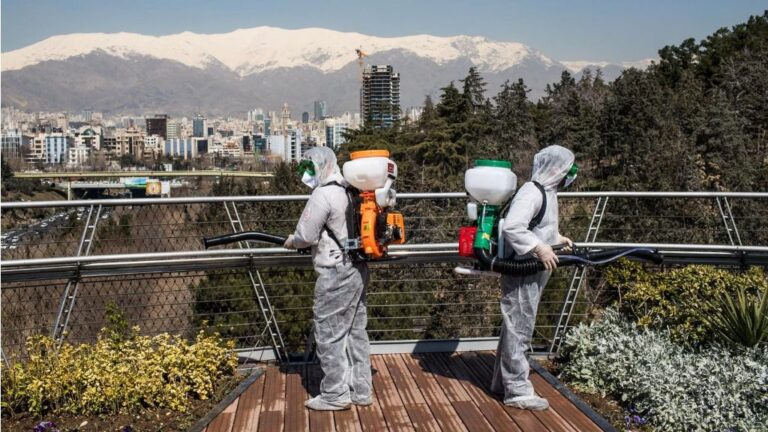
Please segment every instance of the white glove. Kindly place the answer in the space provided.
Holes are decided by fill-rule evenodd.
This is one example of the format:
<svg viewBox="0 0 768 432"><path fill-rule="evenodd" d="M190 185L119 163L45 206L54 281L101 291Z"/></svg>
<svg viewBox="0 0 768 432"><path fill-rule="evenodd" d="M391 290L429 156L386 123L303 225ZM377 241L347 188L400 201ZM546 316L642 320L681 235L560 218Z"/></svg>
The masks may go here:
<svg viewBox="0 0 768 432"><path fill-rule="evenodd" d="M566 246L561 249L563 251L567 253L569 253L573 251L573 242L570 238L560 235L558 235L558 244L565 244Z"/></svg>
<svg viewBox="0 0 768 432"><path fill-rule="evenodd" d="M292 234L290 234L286 240L283 245L284 248L289 249L296 249L294 245L294 235Z"/></svg>
<svg viewBox="0 0 768 432"><path fill-rule="evenodd" d="M538 260L542 262L547 270L553 270L557 267L558 259L551 246L547 245L543 243L539 243L533 250L533 254Z"/></svg>

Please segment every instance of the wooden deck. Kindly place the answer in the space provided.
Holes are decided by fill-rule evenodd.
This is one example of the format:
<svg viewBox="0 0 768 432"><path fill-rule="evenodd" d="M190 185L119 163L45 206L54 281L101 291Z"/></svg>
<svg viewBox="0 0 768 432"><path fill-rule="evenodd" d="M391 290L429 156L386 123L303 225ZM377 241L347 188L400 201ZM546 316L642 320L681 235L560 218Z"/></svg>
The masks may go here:
<svg viewBox="0 0 768 432"><path fill-rule="evenodd" d="M494 359L493 354L477 352L464 353L398 354L372 356L375 403L368 407L353 406L351 410L335 412L319 412L306 410L302 403L311 396L317 394L322 373L318 365L295 367L281 372L277 367L272 366L207 426L206 432L253 431L409 431L417 430L438 431L601 431L599 427L541 376L531 370L531 379L538 394L550 401L550 409L543 412L532 412L504 406L488 389Z"/></svg>

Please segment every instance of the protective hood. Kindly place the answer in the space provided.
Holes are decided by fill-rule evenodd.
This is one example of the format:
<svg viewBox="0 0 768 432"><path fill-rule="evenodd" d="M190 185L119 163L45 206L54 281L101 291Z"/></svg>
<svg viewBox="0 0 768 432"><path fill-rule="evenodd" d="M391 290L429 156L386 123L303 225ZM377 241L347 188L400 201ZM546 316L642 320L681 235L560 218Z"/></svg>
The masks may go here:
<svg viewBox="0 0 768 432"><path fill-rule="evenodd" d="M315 166L315 175L317 178L318 182L321 186L333 181L343 184L344 181L337 163L337 159L335 153L329 147L313 147L305 153L304 158L312 161Z"/></svg>
<svg viewBox="0 0 768 432"><path fill-rule="evenodd" d="M532 180L541 184L545 189L550 190L556 189L558 184L560 183L569 171L575 159L574 155L570 150L558 145L552 145L543 149L536 154L533 161Z"/></svg>

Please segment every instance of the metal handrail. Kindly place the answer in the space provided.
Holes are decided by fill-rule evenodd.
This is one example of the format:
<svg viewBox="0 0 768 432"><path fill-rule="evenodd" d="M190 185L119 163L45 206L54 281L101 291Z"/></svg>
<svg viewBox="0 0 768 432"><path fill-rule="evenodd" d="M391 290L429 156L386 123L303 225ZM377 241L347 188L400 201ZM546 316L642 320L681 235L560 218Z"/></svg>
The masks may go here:
<svg viewBox="0 0 768 432"><path fill-rule="evenodd" d="M129 253L135 250L156 250L152 243L142 248L143 239L155 238L156 234L149 235L144 231L131 233L137 242L126 247L103 248L103 253L122 252L110 255L78 256L61 256L71 252L53 248L48 249L38 248L46 255L60 255L54 257L42 258L31 249L29 255L39 258L7 260L0 259L0 274L7 289L27 288L31 284L43 288L51 287L56 296L63 285L57 282L48 285L38 284L37 280L50 281L83 280L89 290L101 283L101 277L110 277L105 283L123 283L115 281L136 280L124 276L178 274L176 283L186 287L178 292L188 292L201 275L213 270L215 274L229 272L238 273L244 270L260 270L278 274L282 273L282 268L309 268L312 257L272 245L242 249L222 249L202 250L201 243L187 239L216 228L221 221L198 220L199 230L187 232L183 230L162 231L168 241L178 241L172 244L176 252L161 252ZM584 243L575 243L579 247L589 249L601 249L617 247L648 247L661 250L665 257L665 263L672 265L696 263L745 268L751 265L768 266L768 245L760 245L762 237L747 237L754 244L745 246L738 244L612 243L594 241L594 236ZM76 207L114 207L120 216L120 207L136 206L133 211L157 211L177 205L198 204L205 206L231 202L239 203L241 207L246 203L299 202L306 200L309 195L291 195L287 196L259 195L252 196L154 198L0 203L0 209L68 208L70 212ZM390 245L390 255L398 260L373 262L374 265L384 265L384 269L394 268L396 274L400 274L399 266L405 269L421 268L421 264L427 264L440 271L441 280L453 279L456 286L476 286L475 281L453 276L453 265L468 265L471 259L458 256L458 243L436 243L418 244ZM612 197L635 199L681 199L696 200L759 199L761 206L759 212L746 214L743 219L764 218L763 204L767 204L768 192L562 192L558 197L584 200ZM397 197L407 204L412 204L406 200L454 200L442 202L452 206L459 205L467 199L464 192L444 193L399 193ZM561 316L558 321L541 323L537 328L556 328L553 336L539 335L548 341L547 346L552 351L551 342L573 324L568 321L571 316L578 317L580 312L565 308L558 314L552 312L551 316ZM171 305L204 302L209 300L189 299L176 300L176 293L159 300L153 298L152 302L136 303L144 307L158 308L164 301ZM405 331L417 334L422 323L405 322L394 327L375 330L385 337L390 332ZM138 219L120 223L122 227L128 225L132 227L155 226L161 223L151 218ZM256 314L260 309L246 305L239 305L234 309L214 313L229 314ZM276 310L311 310L303 303L284 301L276 306ZM40 324L33 321L20 326L23 334L39 331ZM83 314L91 314L102 306L97 302L93 307L84 302L79 309ZM391 316L401 312L389 311L382 320L409 320L414 316ZM229 301L232 297L244 298L241 292L223 297L216 297L216 301ZM432 231L430 223L415 226L414 231ZM474 328L469 334L483 334L487 322L483 321L482 326ZM247 323L236 325L249 326L262 325L252 315ZM86 299L90 295L106 299L104 293L91 294L87 291L79 295ZM417 283L403 290L406 295L418 294L409 290L420 288ZM734 217L722 206L719 214L724 219ZM259 338L258 332L244 336L233 333L232 339L248 337ZM428 237L436 240L451 239L445 235L442 223L440 237ZM248 226L260 226L261 222L256 214ZM301 290L291 289L292 297L296 297L296 293L307 293L308 287ZM167 293L170 282L155 285ZM561 271L554 277L566 280L568 272ZM479 283L493 290L493 283L486 280ZM559 288L553 299L560 297L565 290ZM399 309L398 304L380 307L388 309ZM189 221L185 218L183 222L166 224L183 226ZM175 314L185 315L190 312L183 308ZM414 217L429 219L422 212ZM576 304L566 297L563 304ZM715 237L707 236L705 241L717 241ZM654 239L674 239L658 235ZM463 219L463 213L450 218ZM77 325L82 326L91 321L81 321ZM279 288L269 287L272 291L280 292ZM104 237L101 242L115 240ZM644 217L654 218L659 217L655 214ZM136 293L138 297L150 293ZM310 296L301 294L305 301ZM423 299L431 299L430 295L425 295ZM446 301L435 298L433 302ZM620 213L611 217L621 218ZM157 318L141 318L147 321ZM173 250L164 247L158 250ZM118 295L127 295L118 290ZM462 301L462 305L473 304ZM552 305L559 302L550 300ZM288 220L285 215L277 215ZM309 284L303 280L299 284ZM714 217L718 215L716 207ZM638 240L642 240L647 236L642 236ZM44 320L53 319L46 316Z"/></svg>
<svg viewBox="0 0 768 432"><path fill-rule="evenodd" d="M183 197L169 198L140 198L118 199L55 201L39 201L5 202L0 203L0 210L24 208L61 207L70 207L89 206L95 203L106 206L156 205L234 202L265 202L288 201L306 201L310 195L256 195L254 196ZM638 198L739 198L768 199L768 192L667 192L632 192L610 191L595 191L593 192L559 192L558 196L564 198L588 198L611 197ZM420 193L397 193L398 199L458 199L467 197L466 192Z"/></svg>
<svg viewBox="0 0 768 432"><path fill-rule="evenodd" d="M276 255L302 259L301 255L296 255L295 251L279 247L268 247L265 248L229 249L197 251L168 252L100 255L43 258L0 261L0 269L31 266L99 263L108 262L123 262L129 264L138 260L161 263L173 259L179 260L205 258L225 258ZM715 245L699 244L630 243L616 243L606 242L580 243L576 242L574 246L592 249L617 248L633 248L637 247L657 249L662 253L670 251L708 252L738 253L745 252L768 253L768 246ZM433 244L421 244L393 245L389 247L392 255L398 257L417 255L421 252L440 254L456 254L458 250L458 243L437 243ZM303 260L309 260L309 256L304 256Z"/></svg>

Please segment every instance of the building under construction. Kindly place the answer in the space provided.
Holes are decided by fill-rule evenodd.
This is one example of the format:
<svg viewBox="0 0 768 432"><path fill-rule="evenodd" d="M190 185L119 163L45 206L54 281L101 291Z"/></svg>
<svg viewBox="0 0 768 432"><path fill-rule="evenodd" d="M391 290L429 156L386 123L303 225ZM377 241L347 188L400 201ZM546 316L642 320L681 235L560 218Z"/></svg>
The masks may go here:
<svg viewBox="0 0 768 432"><path fill-rule="evenodd" d="M164 140L168 138L167 133L167 126L169 117L165 114L157 114L150 117L146 117L146 136L157 135L162 136Z"/></svg>
<svg viewBox="0 0 768 432"><path fill-rule="evenodd" d="M362 74L361 93L361 105L360 110L364 124L376 127L390 127L399 118L400 110L400 75L394 71L391 65L368 65Z"/></svg>

